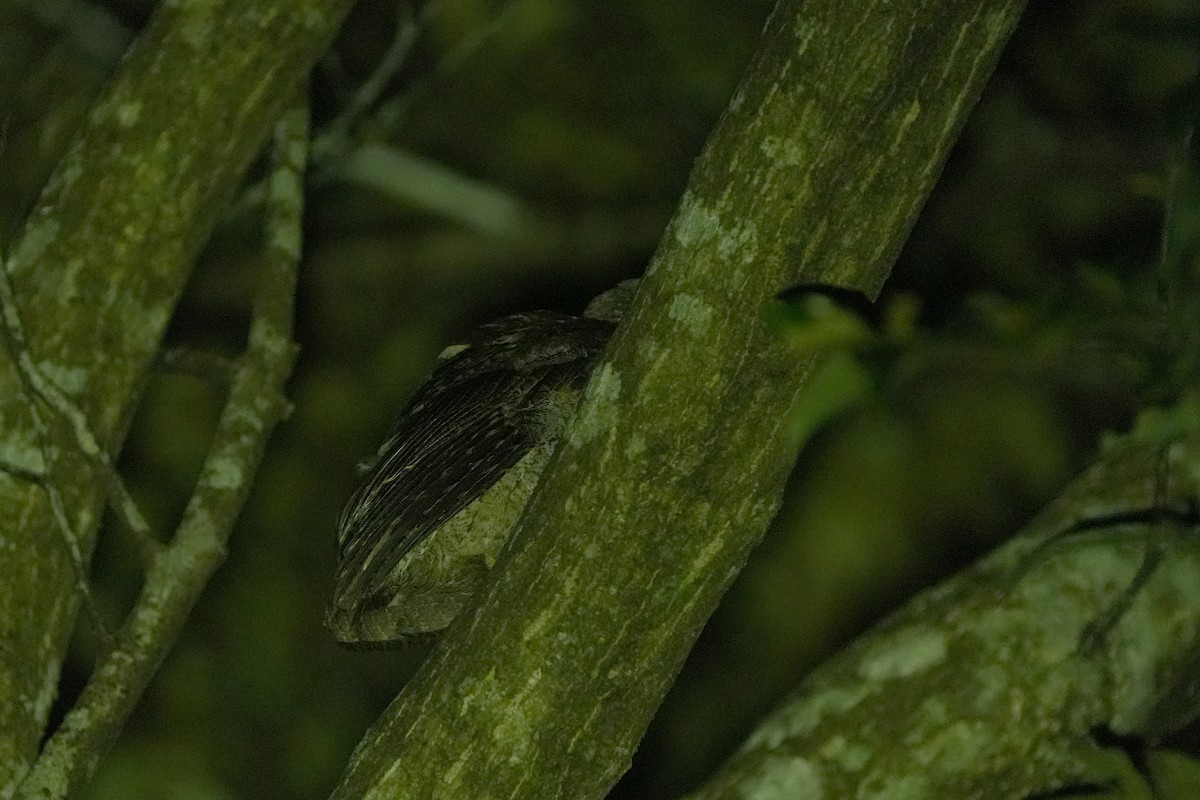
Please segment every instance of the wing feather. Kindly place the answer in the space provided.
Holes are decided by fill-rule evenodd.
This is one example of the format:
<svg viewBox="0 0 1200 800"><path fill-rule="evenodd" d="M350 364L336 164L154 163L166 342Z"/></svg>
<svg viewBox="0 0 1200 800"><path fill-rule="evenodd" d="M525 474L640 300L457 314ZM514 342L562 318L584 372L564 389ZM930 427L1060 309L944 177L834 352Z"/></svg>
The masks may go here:
<svg viewBox="0 0 1200 800"><path fill-rule="evenodd" d="M481 327L466 347L437 366L400 415L361 486L351 498L339 522L337 596L350 599L359 608L402 559L418 543L483 494L538 443L543 422L538 400L549 390L569 384L581 386L589 371L585 366L599 354L612 331L612 323L545 312L535 312L510 316Z"/></svg>

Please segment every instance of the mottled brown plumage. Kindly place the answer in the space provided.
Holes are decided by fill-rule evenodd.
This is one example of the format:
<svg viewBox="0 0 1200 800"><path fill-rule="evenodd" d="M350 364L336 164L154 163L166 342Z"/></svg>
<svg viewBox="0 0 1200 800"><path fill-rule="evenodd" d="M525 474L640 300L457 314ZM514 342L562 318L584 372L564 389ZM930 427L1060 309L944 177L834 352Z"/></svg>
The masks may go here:
<svg viewBox="0 0 1200 800"><path fill-rule="evenodd" d="M629 282L596 299L584 318L543 311L512 315L480 327L464 346L449 348L402 412L361 485L348 502L339 522L337 579L333 598L325 622L340 642L352 646L384 646L426 636L446 627L478 588L521 511L579 399L587 379L634 288Z"/></svg>

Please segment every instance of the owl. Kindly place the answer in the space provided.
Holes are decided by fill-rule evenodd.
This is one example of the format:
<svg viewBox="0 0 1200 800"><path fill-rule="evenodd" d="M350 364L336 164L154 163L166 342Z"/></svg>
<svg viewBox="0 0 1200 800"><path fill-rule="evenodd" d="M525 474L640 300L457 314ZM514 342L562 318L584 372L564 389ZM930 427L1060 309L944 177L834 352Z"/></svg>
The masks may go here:
<svg viewBox="0 0 1200 800"><path fill-rule="evenodd" d="M338 520L335 590L326 613L326 625L340 643L352 647L385 647L428 638L447 626L476 593L519 517L579 401L588 378L632 296L637 281L627 281L594 299L582 317L543 311L514 314L481 326L463 343L446 348L427 377L400 414Z"/></svg>

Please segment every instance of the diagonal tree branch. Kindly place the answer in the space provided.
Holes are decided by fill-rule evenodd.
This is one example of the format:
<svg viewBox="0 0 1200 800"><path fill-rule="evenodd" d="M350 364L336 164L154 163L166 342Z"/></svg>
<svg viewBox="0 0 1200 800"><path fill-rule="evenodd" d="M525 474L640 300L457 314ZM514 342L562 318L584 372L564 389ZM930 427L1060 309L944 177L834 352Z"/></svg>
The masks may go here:
<svg viewBox="0 0 1200 800"><path fill-rule="evenodd" d="M1018 0L905 0L884 4L782 0L773 12L747 75L696 165L689 185L630 310L594 375L567 435L474 609L460 616L413 679L362 741L334 797L601 797L620 774L705 621L773 516L798 445L784 434L784 419L809 370L786 350L765 319L775 294L793 283L835 284L875 295L1024 4Z"/></svg>
<svg viewBox="0 0 1200 800"><path fill-rule="evenodd" d="M133 46L52 177L11 250L6 266L26 332L31 362L79 409L102 450L115 455L165 326L198 251L276 119L338 27L353 0L301 0L283 5L271 0L196 0L186 3L163 3ZM0 706L0 797L8 797L31 762L43 732L78 603L72 560L58 535L46 496L36 484L0 475L0 512L4 544L0 551L0 677L0 690L8 700ZM90 553L103 497L96 475L85 457L69 458L74 442L68 437L52 444L64 454L54 476L85 562ZM22 467L40 467L38 435L22 398L17 374L6 359L0 367L0 458Z"/></svg>
<svg viewBox="0 0 1200 800"><path fill-rule="evenodd" d="M691 797L695 800L742 797L777 786L796 798L882 796L1008 800L1053 796L1192 797L1200 764L1178 755L1146 753L1134 760L1112 744L1112 734L1153 746L1200 715L1200 543L1195 532L1200 520L1200 400L1194 330L1200 294L1197 220L1200 202L1194 120L1183 138L1166 193L1159 268L1164 342L1155 395L1179 396L1171 408L1145 410L1131 432L1109 439L1096 461L1017 536L976 565L919 596L803 680L792 697L778 706L715 778Z"/></svg>
<svg viewBox="0 0 1200 800"><path fill-rule="evenodd" d="M43 800L71 796L85 786L179 633L207 581L224 557L225 545L250 488L270 434L287 410L283 389L297 350L291 339L293 301L300 253L301 191L307 140L307 108L301 107L286 112L276 127L276 169L272 178L266 239L267 251L247 349L235 365L226 406L219 420L213 443L180 526L169 545L154 557L141 593L112 649L103 653L78 702L49 740L18 792L18 797Z"/></svg>
<svg viewBox="0 0 1200 800"><path fill-rule="evenodd" d="M1200 545L1195 536L1194 503L1200 489L1200 400L1194 394L1168 413L1146 414L1136 430L1115 444L1017 537L972 568L921 595L806 678L793 695L764 720L741 749L692 800L747 797L766 787L783 787L792 798L894 796L972 800L1018 800L1078 787L1110 785L1115 774L1094 734L1098 729L1155 741L1200 715L1195 673L1200 654ZM1137 578L1151 562L1144 584Z"/></svg>

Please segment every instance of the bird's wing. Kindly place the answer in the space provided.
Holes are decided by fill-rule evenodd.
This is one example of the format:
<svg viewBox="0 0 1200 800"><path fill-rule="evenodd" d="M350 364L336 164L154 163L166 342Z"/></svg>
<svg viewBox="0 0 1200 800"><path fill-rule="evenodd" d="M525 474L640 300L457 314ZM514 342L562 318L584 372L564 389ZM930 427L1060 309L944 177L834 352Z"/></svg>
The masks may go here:
<svg viewBox="0 0 1200 800"><path fill-rule="evenodd" d="M482 327L466 348L439 364L399 417L361 487L349 501L339 523L339 556L336 594L359 605L414 546L487 491L539 441L542 419L537 397L546 391L569 384L582 385L588 374L587 364L599 353L613 328L612 324L543 312L508 317Z"/></svg>

